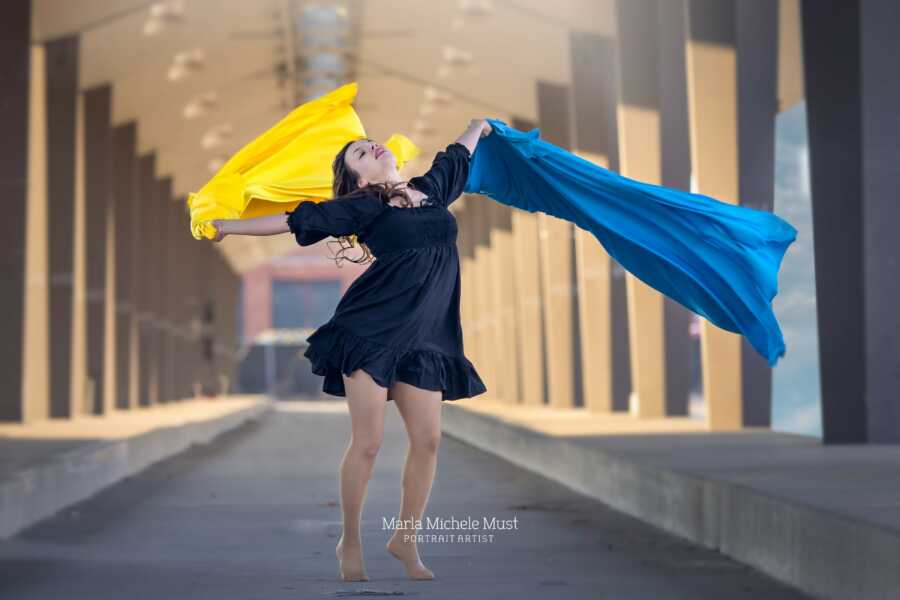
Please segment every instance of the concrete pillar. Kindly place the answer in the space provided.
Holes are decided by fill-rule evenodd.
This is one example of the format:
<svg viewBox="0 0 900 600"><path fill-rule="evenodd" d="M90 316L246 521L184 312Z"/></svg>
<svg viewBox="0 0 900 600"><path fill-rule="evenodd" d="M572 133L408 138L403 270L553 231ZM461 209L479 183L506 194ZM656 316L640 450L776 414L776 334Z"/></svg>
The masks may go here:
<svg viewBox="0 0 900 600"><path fill-rule="evenodd" d="M812 187L819 352L824 443L895 443L900 441L900 408L897 401L900 378L898 363L900 332L900 312L897 307L900 288L900 239L896 231L900 216L897 194L900 184L897 157L900 152L900 91L895 74L900 50L900 9L892 0L863 0L856 2L802 2L803 49Z"/></svg>
<svg viewBox="0 0 900 600"><path fill-rule="evenodd" d="M474 317L472 305L473 287L472 279L473 257L470 229L470 203L474 201L466 194L456 202L452 213L457 223L458 232L457 237L457 246L460 262L461 295L460 300L460 316L463 335L463 343L464 353L474 364L476 359L476 343L474 331Z"/></svg>
<svg viewBox="0 0 900 600"><path fill-rule="evenodd" d="M635 0L627 2L620 0L617 4L619 83L618 129L620 172L627 177L652 184L661 184L661 133L658 52L658 0ZM632 387L630 411L639 418L660 418L665 416L666 367L664 345L664 308L662 295L628 272L626 276Z"/></svg>
<svg viewBox="0 0 900 600"><path fill-rule="evenodd" d="M191 342L190 333L191 322L190 305L193 291L191 261L194 246L190 245L193 240L189 233L189 216L186 210L185 197L178 197L173 205L173 239L176 257L173 275L176 285L174 316L176 342L174 375L175 383L175 399L180 401L191 396L190 372L190 356L189 347Z"/></svg>
<svg viewBox="0 0 900 600"><path fill-rule="evenodd" d="M696 191L725 202L737 203L739 192L737 78L737 61L735 43L735 9L733 0L688 0L686 15L687 39L688 90L691 132L691 155ZM707 410L707 424L710 429L720 431L741 429L743 421L742 408L741 336L717 327L705 319L701 319L701 356L703 375L703 387Z"/></svg>
<svg viewBox="0 0 900 600"><path fill-rule="evenodd" d="M498 375L498 358L494 351L495 336L497 335L496 324L496 317L492 279L493 274L491 260L489 207L487 203L492 201L487 198L474 198L470 204L474 239L474 262L476 317L479 352L479 371L492 399L501 400L505 398L505 391L502 386L502 381Z"/></svg>
<svg viewBox="0 0 900 600"><path fill-rule="evenodd" d="M577 290L574 274L574 225L567 221L542 213L538 213L541 274L544 299L544 328L547 345L548 382L549 404L559 408L569 408L580 405L580 382L577 378L576 361L580 361L575 335L577 328ZM542 138L564 149L571 149L572 118L570 104L570 93L567 87L549 82L537 81L538 112Z"/></svg>
<svg viewBox="0 0 900 600"><path fill-rule="evenodd" d="M108 227L108 221L114 218L112 184L113 173L112 162L111 87L106 84L86 90L83 94L84 101L85 163L85 225L84 232L86 259L86 342L84 348L86 356L85 371L88 387L92 392L90 412L94 414L107 414L111 405L105 405L107 300L107 236L115 232Z"/></svg>
<svg viewBox="0 0 900 600"><path fill-rule="evenodd" d="M495 330L497 334L494 348L499 360L499 371L502 378L505 402L517 404L521 402L521 397L518 378L519 364L516 348L516 291L515 272L511 267L519 258L514 254L512 224L512 208L488 198L482 198L481 202L486 202L489 210L491 226L491 255L493 262L492 276L494 297L497 320Z"/></svg>
<svg viewBox="0 0 900 600"><path fill-rule="evenodd" d="M507 371L508 365L505 360L505 341L503 337L503 295L501 278L502 258L499 251L495 229L496 221L497 203L488 198L480 197L472 204L478 204L478 211L484 243L484 283L488 307L488 324L486 334L490 342L490 359L494 372L495 390L494 397L505 402L515 402L515 397L511 393Z"/></svg>
<svg viewBox="0 0 900 600"><path fill-rule="evenodd" d="M30 44L31 24L31 1L15 0L5 4L3 17L0 21L0 101L4 109L0 111L0 180L4 184L5 202L4 217L0 223L6 251L0 259L0 275L4 283L3 308L0 312L0 323L5 333L0 348L0 380L3 386L0 396L0 421L23 422L47 416L47 365L46 306L46 137L44 47Z"/></svg>
<svg viewBox="0 0 900 600"><path fill-rule="evenodd" d="M777 91L778 37L778 0L739 0L735 6L737 65L739 186L739 201L741 205L771 212L774 204L775 170L775 121L778 110ZM765 359L753 349L748 340L741 336L742 421L745 426L767 427L771 426L772 382L772 370Z"/></svg>
<svg viewBox="0 0 900 600"><path fill-rule="evenodd" d="M539 233L539 214L515 209L511 216L513 251L517 259L512 263L516 284L517 345L519 370L519 384L521 403L532 406L546 404L548 395L547 390L546 343L543 319L544 310L543 289L541 281ZM509 124L522 131L529 131L537 127L536 123L513 117Z"/></svg>
<svg viewBox="0 0 900 600"><path fill-rule="evenodd" d="M71 390L72 367L71 362L73 319L73 269L76 144L76 106L79 44L77 36L66 36L46 43L47 161L48 223L49 310L50 360L49 370L50 386L50 417L69 418L77 411L72 405Z"/></svg>
<svg viewBox="0 0 900 600"><path fill-rule="evenodd" d="M85 102L83 92L76 94L75 111L74 162L73 207L71 225L73 244L71 253L72 269L71 303L70 312L71 331L69 357L70 361L69 400L72 415L93 414L95 409L93 397L93 390L87 375L87 329L88 307L87 301L86 212Z"/></svg>
<svg viewBox="0 0 900 600"><path fill-rule="evenodd" d="M237 279L235 274L224 255L219 253L220 262L221 294L221 309L218 314L217 325L221 347L220 389L224 395L232 386L235 370L236 339L235 332L238 288L236 284Z"/></svg>
<svg viewBox="0 0 900 600"><path fill-rule="evenodd" d="M192 369L192 385L195 395L208 386L213 376L212 327L213 312L211 302L211 289L214 265L213 261L216 251L211 244L194 240L193 255L196 259L194 266L195 270L195 275L193 279L195 283L192 311L194 340L191 363Z"/></svg>
<svg viewBox="0 0 900 600"><path fill-rule="evenodd" d="M149 207L149 217L148 222L150 235L145 238L146 262L147 275L154 285L148 287L148 315L147 328L150 346L147 361L150 370L148 375L149 391L149 401L152 406L162 402L162 370L164 362L164 353L162 299L164 291L161 286L163 270L162 259L165 236L163 215L166 195L165 179L154 176L152 184L154 197Z"/></svg>
<svg viewBox="0 0 900 600"><path fill-rule="evenodd" d="M778 112L785 111L805 99L804 83L803 57L800 9L801 0L779 0L778 4L777 27L778 36L777 45L777 82Z"/></svg>
<svg viewBox="0 0 900 600"><path fill-rule="evenodd" d="M172 377L174 344L172 311L173 297L178 294L177 283L172 279L174 254L172 204L172 177L165 177L160 180L160 198L159 207L161 220L159 235L161 242L159 257L158 332L159 342L159 396L162 403L171 402L173 394Z"/></svg>
<svg viewBox="0 0 900 600"><path fill-rule="evenodd" d="M584 407L593 412L613 412L615 405L616 380L627 391L621 394L620 405L627 405L627 392L630 386L627 327L628 323L624 302L614 303L613 260L593 234L575 226L574 235L582 366L584 397ZM573 79L572 100L574 126L573 151L585 159L612 170L618 170L618 160L616 110L617 100L615 40L607 35L584 32L571 32L570 41ZM614 335L616 323L625 330L626 335ZM613 314L613 306L622 306L621 314Z"/></svg>
<svg viewBox="0 0 900 600"><path fill-rule="evenodd" d="M136 382L134 378L137 318L137 288L138 276L135 270L140 250L139 245L143 227L140 221L140 193L139 162L136 155L136 123L131 122L113 127L113 169L114 177L113 186L114 222L109 224L115 231L114 245L115 303L115 395L107 400L120 409L127 409L136 406Z"/></svg>
<svg viewBox="0 0 900 600"><path fill-rule="evenodd" d="M133 405L145 407L152 405L152 379L154 371L154 343L151 324L153 306L151 287L158 285L152 278L154 270L153 255L153 235L157 232L155 204L157 200L157 189L155 177L155 155L151 153L138 156L138 174L140 190L140 196L136 207L135 214L139 227L134 230L134 239L132 263L133 283L133 295L135 306L135 325L133 332L135 339L132 345L131 369Z"/></svg>
<svg viewBox="0 0 900 600"><path fill-rule="evenodd" d="M684 0L659 3L658 51L661 135L660 139L661 157L661 184L667 187L691 191L690 135L689 127L685 54L685 43ZM666 405L665 414L686 416L689 412L689 400L692 383L691 376L691 358L696 350L689 333L691 323L694 318L693 312L664 295L663 299L664 309L665 399Z"/></svg>

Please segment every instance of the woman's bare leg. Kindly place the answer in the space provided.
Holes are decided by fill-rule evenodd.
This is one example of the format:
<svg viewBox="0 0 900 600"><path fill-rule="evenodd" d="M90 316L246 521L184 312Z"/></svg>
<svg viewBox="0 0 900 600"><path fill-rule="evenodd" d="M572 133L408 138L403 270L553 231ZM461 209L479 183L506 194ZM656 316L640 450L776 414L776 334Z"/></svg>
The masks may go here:
<svg viewBox="0 0 900 600"><path fill-rule="evenodd" d="M403 474L400 519L404 522L417 521L423 518L436 470L438 449L441 437L441 422L442 395L440 391L424 390L398 381L391 389L392 397L403 418L409 438L409 448ZM422 562L418 554L415 535L418 531L410 529L398 529L387 543L388 551L403 563L409 578L418 580L433 579L434 575Z"/></svg>
<svg viewBox="0 0 900 600"><path fill-rule="evenodd" d="M340 564L341 578L347 581L368 581L363 562L360 526L362 510L366 495L367 487L382 440L386 407L386 388L377 385L368 373L358 368L350 377L343 375L351 421L351 438L340 467L340 488L343 523L343 534L336 548L336 554Z"/></svg>

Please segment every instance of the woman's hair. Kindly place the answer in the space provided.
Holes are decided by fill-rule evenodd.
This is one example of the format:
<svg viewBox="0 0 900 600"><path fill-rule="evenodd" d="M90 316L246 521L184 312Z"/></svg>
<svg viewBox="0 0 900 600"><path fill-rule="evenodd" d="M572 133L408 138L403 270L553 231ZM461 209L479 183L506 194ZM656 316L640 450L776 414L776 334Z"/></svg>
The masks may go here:
<svg viewBox="0 0 900 600"><path fill-rule="evenodd" d="M403 207L412 207L412 202L404 189L398 189L399 183L370 183L358 189L357 182L360 176L346 163L346 154L351 144L364 138L360 138L346 143L336 156L332 164L333 176L332 199L361 196L375 191L383 203L388 203L393 197L401 197ZM366 264L374 260L366 244L358 241L355 235L337 237L337 242L331 241L328 245L337 243L341 249L333 254L338 267L345 260L359 264ZM356 244L362 249L363 255L356 259L343 256L345 251L352 249Z"/></svg>

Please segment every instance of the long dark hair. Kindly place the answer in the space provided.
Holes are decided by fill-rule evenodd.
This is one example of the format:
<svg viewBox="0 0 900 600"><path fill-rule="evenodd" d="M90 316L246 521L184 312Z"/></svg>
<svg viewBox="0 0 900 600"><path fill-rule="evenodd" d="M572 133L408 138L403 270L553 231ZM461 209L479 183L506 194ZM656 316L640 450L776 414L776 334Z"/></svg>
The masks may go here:
<svg viewBox="0 0 900 600"><path fill-rule="evenodd" d="M368 140L368 138L359 138L346 143L337 154L332 164L333 176L332 199L362 196L373 191L377 193L383 203L388 203L393 197L400 197L403 207L412 207L412 202L405 190L398 187L402 182L394 183L370 183L363 187L357 187L357 182L360 177L346 162L346 154L351 144L361 140ZM366 244L358 241L355 235L337 237L337 241L328 242L329 246L336 243L340 246L340 250L336 251L332 257L339 268L343 259L358 264L366 264L374 260ZM362 256L356 259L343 255L346 251L351 249L358 245L362 250Z"/></svg>

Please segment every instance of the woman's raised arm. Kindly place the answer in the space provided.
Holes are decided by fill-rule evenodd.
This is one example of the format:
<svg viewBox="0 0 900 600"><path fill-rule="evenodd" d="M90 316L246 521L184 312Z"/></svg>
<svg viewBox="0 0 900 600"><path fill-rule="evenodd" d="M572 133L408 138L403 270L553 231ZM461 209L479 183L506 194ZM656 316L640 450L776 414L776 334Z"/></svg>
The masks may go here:
<svg viewBox="0 0 900 600"><path fill-rule="evenodd" d="M469 151L470 155L474 154L475 148L480 138L490 134L492 131L490 124L484 119L472 119L467 129L457 138L456 142L466 146Z"/></svg>
<svg viewBox="0 0 900 600"><path fill-rule="evenodd" d="M290 231L287 221L287 217L283 214L275 214L277 215L265 216L243 219L217 219L212 221L212 225L217 229L217 236L211 240L217 242L222 240L225 236L230 234L264 236L285 233Z"/></svg>

